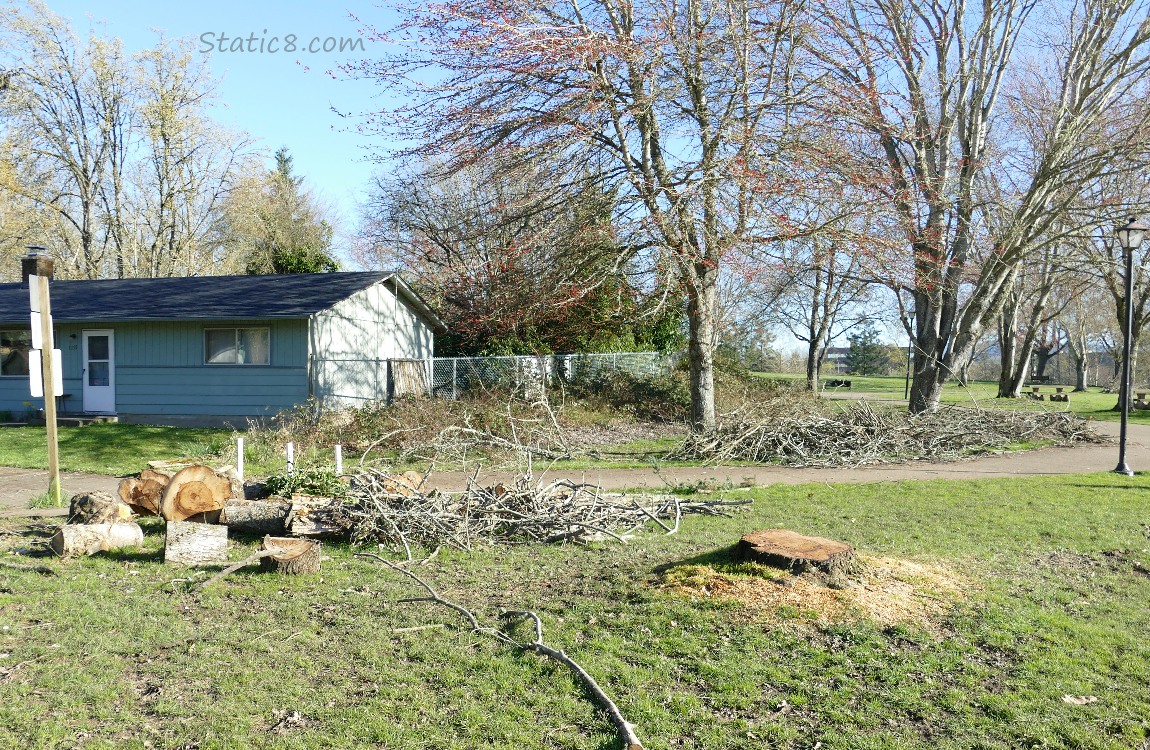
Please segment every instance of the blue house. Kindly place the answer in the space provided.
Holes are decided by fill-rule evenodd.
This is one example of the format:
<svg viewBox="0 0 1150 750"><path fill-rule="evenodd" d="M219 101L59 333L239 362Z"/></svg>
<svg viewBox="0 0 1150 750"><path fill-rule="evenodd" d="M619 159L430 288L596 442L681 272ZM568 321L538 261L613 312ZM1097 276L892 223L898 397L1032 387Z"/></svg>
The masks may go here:
<svg viewBox="0 0 1150 750"><path fill-rule="evenodd" d="M57 400L61 413L114 416L123 421L175 424L217 424L270 416L314 398L327 409L358 405L426 387L433 350L433 334L446 330L432 310L396 273L344 273L61 281L50 282L56 347L62 350L64 395ZM24 283L0 284L0 411L18 414L41 409L43 400L29 397L28 359L31 346L28 284Z"/></svg>

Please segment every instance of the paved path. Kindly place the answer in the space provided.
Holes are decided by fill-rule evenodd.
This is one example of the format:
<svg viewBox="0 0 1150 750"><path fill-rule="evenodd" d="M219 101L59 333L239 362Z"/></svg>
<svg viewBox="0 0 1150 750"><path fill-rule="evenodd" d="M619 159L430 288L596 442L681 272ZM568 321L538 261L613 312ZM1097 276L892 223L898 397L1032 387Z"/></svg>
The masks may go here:
<svg viewBox="0 0 1150 750"><path fill-rule="evenodd" d="M946 463L921 462L850 469L791 468L772 466L673 467L655 471L651 469L598 469L582 471L554 471L549 476L598 483L605 489L664 487L668 484L755 485L819 483L854 483L933 479L979 479L1086 473L1112 470L1117 462L1117 437L1120 426L1115 422L1095 422L1099 433L1115 438L1115 442L994 455L966 461ZM43 471L0 467L0 516L65 515L66 509L28 510L30 499L47 492L47 473ZM1150 471L1150 425L1130 424L1127 463L1137 471ZM61 480L67 492L101 490L114 492L118 481L115 477L65 472ZM432 477L431 484L445 490L463 489L469 474L462 472L440 472ZM491 484L509 477L505 473L489 472L479 476L482 483Z"/></svg>

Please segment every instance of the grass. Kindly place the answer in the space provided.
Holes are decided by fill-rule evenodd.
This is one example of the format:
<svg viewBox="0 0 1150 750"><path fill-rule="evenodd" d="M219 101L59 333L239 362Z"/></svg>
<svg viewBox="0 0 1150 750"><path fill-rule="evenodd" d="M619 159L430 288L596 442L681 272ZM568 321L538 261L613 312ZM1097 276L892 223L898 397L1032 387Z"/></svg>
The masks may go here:
<svg viewBox="0 0 1150 750"><path fill-rule="evenodd" d="M153 460L171 460L216 454L231 447L231 431L222 429L162 427L113 423L85 425L84 427L59 427L59 451L62 470L118 475L138 472ZM47 467L47 441L45 427L0 427L0 465L13 467L42 469Z"/></svg>
<svg viewBox="0 0 1150 750"><path fill-rule="evenodd" d="M488 622L500 608L535 608L544 618L549 640L582 662L615 698L649 748L909 748L1139 748L1150 738L1150 608L1150 476L1127 479L1108 474L1020 480L783 486L750 490L755 506L733 519L690 517L675 537L643 532L630 545L517 547L466 554L445 551L417 570L445 594L474 608ZM0 567L0 748L447 748L516 747L603 750L616 746L605 717L591 706L567 672L530 654L518 654L462 629L452 612L398 599L418 594L410 584L330 543L321 576L282 578L246 569L197 594L184 593L171 579L189 575L161 565L162 528L152 524L143 550L72 560L43 560L57 576ZM857 620L820 625L800 608L757 609L715 599L672 594L653 585L668 566L721 564L740 533L764 527L784 527L850 542L864 553L930 562L956 571L976 584L930 628ZM26 548L38 532L10 525L4 544ZM255 542L232 541L231 558L247 556ZM284 711L299 711L301 721L275 728ZM1087 706L1068 705L1063 695L1098 697ZM426 623L445 623L444 629L396 632Z"/></svg>

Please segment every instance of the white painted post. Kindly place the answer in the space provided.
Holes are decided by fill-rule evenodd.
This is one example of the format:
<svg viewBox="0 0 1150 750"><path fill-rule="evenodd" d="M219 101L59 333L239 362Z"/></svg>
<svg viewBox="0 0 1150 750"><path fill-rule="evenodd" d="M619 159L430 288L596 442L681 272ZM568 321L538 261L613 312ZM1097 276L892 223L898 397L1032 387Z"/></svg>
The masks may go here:
<svg viewBox="0 0 1150 750"><path fill-rule="evenodd" d="M236 462L236 471L238 479L242 482L244 479L244 437L236 437L236 453L237 457Z"/></svg>
<svg viewBox="0 0 1150 750"><path fill-rule="evenodd" d="M337 475L342 475L343 471L343 462L342 445L337 443L334 447L335 469Z"/></svg>
<svg viewBox="0 0 1150 750"><path fill-rule="evenodd" d="M287 474L294 474L294 460L295 456L294 447L294 442L289 442L286 444Z"/></svg>

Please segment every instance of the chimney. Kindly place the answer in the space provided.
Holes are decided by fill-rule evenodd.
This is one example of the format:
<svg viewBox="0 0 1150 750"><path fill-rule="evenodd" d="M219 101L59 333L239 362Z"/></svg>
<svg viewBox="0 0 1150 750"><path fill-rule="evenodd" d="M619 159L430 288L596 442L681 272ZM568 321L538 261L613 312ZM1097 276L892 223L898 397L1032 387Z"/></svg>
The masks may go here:
<svg viewBox="0 0 1150 750"><path fill-rule="evenodd" d="M52 257L43 246L31 245L26 247L29 253L21 259L23 283L27 284L32 275L52 277L54 269L54 262Z"/></svg>

